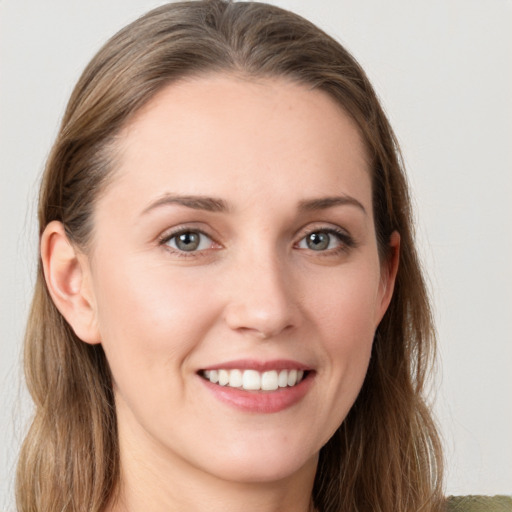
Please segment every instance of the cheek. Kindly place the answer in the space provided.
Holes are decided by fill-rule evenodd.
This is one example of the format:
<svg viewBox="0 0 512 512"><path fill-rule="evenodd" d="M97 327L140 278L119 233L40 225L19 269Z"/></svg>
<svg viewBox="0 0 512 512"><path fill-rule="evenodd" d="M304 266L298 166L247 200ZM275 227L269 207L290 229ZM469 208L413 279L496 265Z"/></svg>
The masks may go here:
<svg viewBox="0 0 512 512"><path fill-rule="evenodd" d="M305 296L303 312L309 317L307 323L311 329L308 334L309 343L316 343L315 352L318 357L317 394L311 413L312 421L311 430L316 432L321 447L327 442L343 422L358 396L366 375L372 349L374 334L374 318L378 277L371 266L358 269L348 266L323 278L318 275L310 283L315 283L314 291Z"/></svg>
<svg viewBox="0 0 512 512"><path fill-rule="evenodd" d="M100 273L96 276L96 281L99 285L96 292L98 321L103 345L115 379L119 380L123 374L129 376L137 372L139 377L151 379L152 372L168 372L172 367L174 375L200 340L214 316L213 305L206 300L204 286L194 286L195 279L184 279L181 272L171 272L164 266L143 264L136 258L120 264L103 266Z"/></svg>
<svg viewBox="0 0 512 512"><path fill-rule="evenodd" d="M98 277L98 316L102 343L112 375L118 413L131 426L139 424L150 433L153 428L152 424L161 420L167 429L176 427L169 415L173 410L184 410L192 401L186 383L191 371L190 357L201 343L215 315L213 303L209 302L204 286L193 286L196 280L185 279L183 272L171 272L169 267L143 264L134 259L121 264L105 266Z"/></svg>
<svg viewBox="0 0 512 512"><path fill-rule="evenodd" d="M376 319L379 308L379 283L380 275L378 265L366 264L348 266L330 274L314 280L315 286L311 288L316 292L310 295L311 304L308 309L315 315L315 324L327 333L332 333L328 337L334 339L344 339L351 345L373 336L376 326Z"/></svg>
<svg viewBox="0 0 512 512"><path fill-rule="evenodd" d="M323 343L325 362L323 366L330 369L330 379L334 388L333 393L348 403L356 397L365 376L371 353L376 326L375 320L379 305L379 273L374 265L367 265L357 268L353 267L342 270L324 282L317 281L317 292L314 296L314 301L308 309L314 317L313 323Z"/></svg>

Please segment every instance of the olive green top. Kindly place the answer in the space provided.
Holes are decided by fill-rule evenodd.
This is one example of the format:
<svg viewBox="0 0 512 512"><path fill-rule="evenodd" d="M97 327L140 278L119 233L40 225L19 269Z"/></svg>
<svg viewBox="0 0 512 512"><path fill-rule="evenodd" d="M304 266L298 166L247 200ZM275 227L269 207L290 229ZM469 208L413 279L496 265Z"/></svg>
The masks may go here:
<svg viewBox="0 0 512 512"><path fill-rule="evenodd" d="M512 496L473 496L451 496L447 498L447 512L512 512Z"/></svg>

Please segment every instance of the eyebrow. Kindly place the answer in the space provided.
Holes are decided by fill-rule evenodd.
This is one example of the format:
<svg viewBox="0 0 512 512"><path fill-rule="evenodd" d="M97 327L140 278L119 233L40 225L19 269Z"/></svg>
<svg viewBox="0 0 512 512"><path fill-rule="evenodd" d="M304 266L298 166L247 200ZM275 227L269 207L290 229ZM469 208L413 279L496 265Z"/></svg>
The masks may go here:
<svg viewBox="0 0 512 512"><path fill-rule="evenodd" d="M143 215L157 208L170 205L178 205L187 207L192 209L201 210L212 212L227 212L229 209L228 205L223 199L204 196L186 195L179 195L165 194L145 208L142 213ZM341 196L334 196L300 201L298 208L300 212L310 212L323 210L338 206L354 206L360 209L363 213L367 213L361 202L350 196L345 195Z"/></svg>
<svg viewBox="0 0 512 512"><path fill-rule="evenodd" d="M314 199L301 201L299 204L299 211L306 212L322 210L338 206L354 206L360 209L363 213L367 214L366 210L360 201L348 195L344 195L340 196L336 196Z"/></svg>
<svg viewBox="0 0 512 512"><path fill-rule="evenodd" d="M198 210L203 210L211 212L224 212L228 210L227 204L223 199L202 196L184 195L176 195L166 194L153 202L146 208L143 210L142 214L145 214L159 207L171 205L179 205Z"/></svg>

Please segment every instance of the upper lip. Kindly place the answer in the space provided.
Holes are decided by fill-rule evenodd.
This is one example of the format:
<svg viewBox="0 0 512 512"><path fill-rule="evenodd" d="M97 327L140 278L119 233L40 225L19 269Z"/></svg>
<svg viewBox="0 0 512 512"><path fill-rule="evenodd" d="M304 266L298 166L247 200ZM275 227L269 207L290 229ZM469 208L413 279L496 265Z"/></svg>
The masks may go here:
<svg viewBox="0 0 512 512"><path fill-rule="evenodd" d="M255 370L261 372L273 370L289 370L293 369L307 371L313 369L308 365L294 360L286 359L278 359L265 361L261 361L249 359L243 359L239 360L235 360L224 362L201 368L202 371L226 369Z"/></svg>

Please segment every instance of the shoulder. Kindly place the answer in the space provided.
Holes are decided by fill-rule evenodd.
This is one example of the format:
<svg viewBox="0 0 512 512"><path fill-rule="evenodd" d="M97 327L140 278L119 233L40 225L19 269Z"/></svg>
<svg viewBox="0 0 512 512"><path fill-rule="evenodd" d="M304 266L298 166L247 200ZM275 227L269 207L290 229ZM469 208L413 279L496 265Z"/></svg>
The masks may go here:
<svg viewBox="0 0 512 512"><path fill-rule="evenodd" d="M467 496L451 496L447 498L447 512L512 512L512 496L489 496L469 495Z"/></svg>

